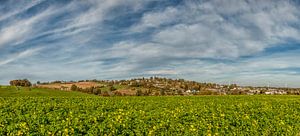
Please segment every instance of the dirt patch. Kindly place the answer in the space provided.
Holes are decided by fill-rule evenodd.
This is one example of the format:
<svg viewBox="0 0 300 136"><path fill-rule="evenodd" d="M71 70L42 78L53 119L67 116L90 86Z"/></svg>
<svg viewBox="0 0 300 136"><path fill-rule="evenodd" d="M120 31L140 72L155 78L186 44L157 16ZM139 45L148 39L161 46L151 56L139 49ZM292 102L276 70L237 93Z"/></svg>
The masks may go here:
<svg viewBox="0 0 300 136"><path fill-rule="evenodd" d="M118 90L117 92L121 93L123 95L127 95L131 96L136 95L136 91L128 89L124 90Z"/></svg>
<svg viewBox="0 0 300 136"><path fill-rule="evenodd" d="M37 87L48 88L60 89L64 88L66 89L70 89L73 84L80 88L87 89L85 88L94 87L101 86L101 84L94 82L78 82L76 83L57 83L51 84L41 85L37 85Z"/></svg>

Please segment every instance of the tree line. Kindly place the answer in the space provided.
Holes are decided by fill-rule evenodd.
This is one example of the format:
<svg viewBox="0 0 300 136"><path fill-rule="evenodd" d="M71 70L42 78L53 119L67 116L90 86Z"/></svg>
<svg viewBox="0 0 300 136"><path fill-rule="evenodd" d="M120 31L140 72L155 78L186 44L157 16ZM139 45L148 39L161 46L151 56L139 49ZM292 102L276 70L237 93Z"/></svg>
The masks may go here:
<svg viewBox="0 0 300 136"><path fill-rule="evenodd" d="M17 80L11 80L10 83L11 86L15 86L28 87L32 86L32 83L27 79L19 79Z"/></svg>

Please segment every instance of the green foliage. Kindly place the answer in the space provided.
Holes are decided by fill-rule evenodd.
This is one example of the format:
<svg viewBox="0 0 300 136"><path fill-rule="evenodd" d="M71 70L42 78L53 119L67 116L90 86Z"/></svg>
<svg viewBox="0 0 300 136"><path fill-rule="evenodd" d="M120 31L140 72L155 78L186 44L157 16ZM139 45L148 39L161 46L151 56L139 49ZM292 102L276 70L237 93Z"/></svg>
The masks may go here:
<svg viewBox="0 0 300 136"><path fill-rule="evenodd" d="M68 98L64 97L12 97L0 98L0 135L298 135L300 131L300 111L299 106L300 100L298 96L203 96L199 97L103 97L72 97Z"/></svg>

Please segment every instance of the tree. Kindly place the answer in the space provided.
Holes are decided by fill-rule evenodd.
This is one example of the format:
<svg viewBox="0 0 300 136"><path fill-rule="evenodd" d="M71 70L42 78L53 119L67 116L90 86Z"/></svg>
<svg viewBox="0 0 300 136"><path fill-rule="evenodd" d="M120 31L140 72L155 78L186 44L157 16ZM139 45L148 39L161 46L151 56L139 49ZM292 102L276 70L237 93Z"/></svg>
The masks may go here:
<svg viewBox="0 0 300 136"><path fill-rule="evenodd" d="M160 95L165 95L165 90L161 89L160 91Z"/></svg>
<svg viewBox="0 0 300 136"><path fill-rule="evenodd" d="M143 94L142 90L140 89L139 88L136 92L136 96L142 96Z"/></svg>
<svg viewBox="0 0 300 136"><path fill-rule="evenodd" d="M151 94L152 90L151 89L147 89L145 93L144 94L145 96L149 96Z"/></svg>
<svg viewBox="0 0 300 136"><path fill-rule="evenodd" d="M17 86L28 87L32 86L31 82L27 79L19 80L21 79L17 80L11 80L10 83L11 86Z"/></svg>
<svg viewBox="0 0 300 136"><path fill-rule="evenodd" d="M93 94L98 95L102 94L101 93L101 88L93 88Z"/></svg>
<svg viewBox="0 0 300 136"><path fill-rule="evenodd" d="M71 91L75 91L79 88L77 86L73 84L71 87Z"/></svg>
<svg viewBox="0 0 300 136"><path fill-rule="evenodd" d="M182 90L177 90L177 94L179 95L183 95L183 94Z"/></svg>
<svg viewBox="0 0 300 136"><path fill-rule="evenodd" d="M105 96L106 97L111 95L107 92L109 91L104 91L105 92L101 93L101 96Z"/></svg>
<svg viewBox="0 0 300 136"><path fill-rule="evenodd" d="M117 90L113 85L109 87L109 91L113 91Z"/></svg>

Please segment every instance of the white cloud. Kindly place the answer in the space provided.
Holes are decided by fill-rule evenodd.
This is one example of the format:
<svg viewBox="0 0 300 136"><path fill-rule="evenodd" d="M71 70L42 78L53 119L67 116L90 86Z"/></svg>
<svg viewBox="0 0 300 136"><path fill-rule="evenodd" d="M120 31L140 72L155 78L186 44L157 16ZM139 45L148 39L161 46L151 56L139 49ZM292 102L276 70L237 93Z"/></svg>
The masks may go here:
<svg viewBox="0 0 300 136"><path fill-rule="evenodd" d="M148 28L156 28L156 33L154 33L152 41L160 45L160 49L166 54L169 52L177 52L172 56L177 57L193 57L202 58L233 59L254 54L262 51L266 48L280 44L286 43L289 38L300 42L300 33L298 29L289 25L300 22L299 13L299 8L288 1L269 2L257 1L250 2L238 0L222 1L216 0L200 3L196 3L186 2L185 6L169 7L161 12L155 12L145 13L140 22L131 28L132 33L133 32L147 31ZM177 22L174 26L163 27L160 25L171 23Z"/></svg>
<svg viewBox="0 0 300 136"><path fill-rule="evenodd" d="M162 12L158 11L148 13L144 14L144 15L140 21L140 22L135 25L131 28L131 31L136 32L142 32L146 30L147 29L152 28L156 28L162 25L165 25L170 23L174 23L176 22L176 18L181 15L179 10L176 8L172 7L168 7L163 11Z"/></svg>
<svg viewBox="0 0 300 136"><path fill-rule="evenodd" d="M140 17L133 15L130 21L116 22L123 26L132 21L137 21L127 29L122 28L106 23L119 17L123 17L134 12L145 11L143 6L148 2L153 0L142 1L138 0L89 0L85 1L73 1L63 6L51 5L51 9L27 18L15 18L12 24L2 25L0 36L0 47L6 51L11 51L15 54L8 53L0 54L4 57L0 62L0 66L5 69L0 75L18 75L18 69L25 69L32 72L29 76L48 80L96 78L132 77L138 75L159 74L163 75L183 77L188 79L201 81L206 80L223 82L227 80L236 81L240 79L244 82L257 79L261 81L271 75L273 68L286 69L298 66L297 54L284 54L288 56L274 56L268 57L264 56L251 59L241 59L242 56L252 56L262 52L268 48L287 43L291 40L300 42L300 37L298 25L300 21L299 7L288 1L280 0L276 1L268 0L263 1L257 0L248 1L244 0L214 0L197 2L193 1L186 1L176 6L147 10L139 21L134 20ZM23 53L9 48L5 45L14 45L42 37L38 42ZM29 52L34 47L41 45L50 49L36 57L29 57L36 54L40 50ZM26 61L30 66L25 68L20 58L28 57L38 63ZM130 9L127 13L115 13L119 7ZM53 18L59 17L59 21L50 19L51 24L46 21L48 17ZM9 17L24 11L21 10L13 12ZM287 78L284 74L273 76ZM48 43L42 43L45 36ZM17 61L22 64L11 63ZM110 30L111 26L116 28ZM26 48L24 43L22 49Z"/></svg>
<svg viewBox="0 0 300 136"><path fill-rule="evenodd" d="M39 47L38 48L28 49L24 51L13 54L9 56L5 59L1 61L0 59L0 66L5 65L18 60L21 59L26 59L26 58L36 54L37 53L44 48Z"/></svg>
<svg viewBox="0 0 300 136"><path fill-rule="evenodd" d="M34 36L34 35L38 28L34 27L38 22L45 20L48 16L52 14L52 12L50 11L54 10L50 8L32 17L24 19L16 20L11 24L5 27L0 30L0 47L10 44L17 44L21 43L25 41L30 37Z"/></svg>
<svg viewBox="0 0 300 136"><path fill-rule="evenodd" d="M170 75L178 74L177 71L173 70L153 70L151 71L147 71L146 74L157 75L162 75L160 74L165 75L172 74Z"/></svg>
<svg viewBox="0 0 300 136"><path fill-rule="evenodd" d="M10 11L5 14L1 15L0 17L0 21L2 21L19 14L22 13L27 10L45 1L43 0L35 0L31 1L22 1L24 2L18 1L11 1L9 2L16 3L20 3L18 4L9 4L14 6L13 7L7 8L7 7L4 9L8 10L6 9L11 9L14 11ZM23 3L25 4L22 4Z"/></svg>

